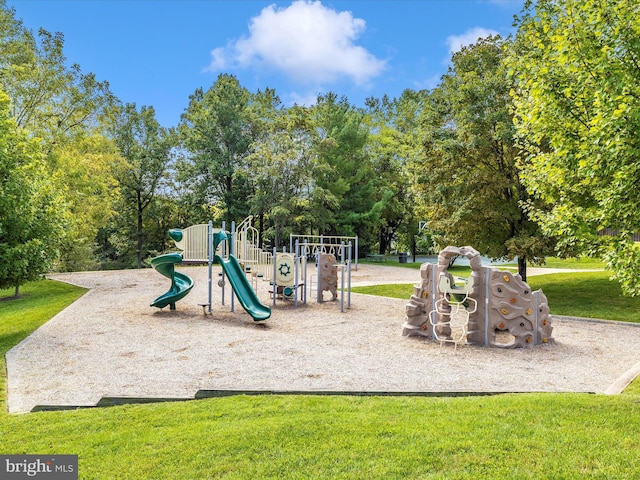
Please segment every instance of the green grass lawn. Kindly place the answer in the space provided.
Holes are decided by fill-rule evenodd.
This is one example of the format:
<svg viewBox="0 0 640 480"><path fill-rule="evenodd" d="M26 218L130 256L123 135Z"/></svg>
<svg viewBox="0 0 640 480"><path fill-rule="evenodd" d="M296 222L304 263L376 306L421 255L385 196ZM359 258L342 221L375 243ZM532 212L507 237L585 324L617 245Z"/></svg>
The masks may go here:
<svg viewBox="0 0 640 480"><path fill-rule="evenodd" d="M555 257L547 257L545 264L541 267L550 268L579 269L590 269L592 270L605 268L605 264L602 260L587 257L575 258L568 258L564 259Z"/></svg>
<svg viewBox="0 0 640 480"><path fill-rule="evenodd" d="M545 263L542 267L547 268L582 269L587 269L592 270L605 268L605 263L600 260L586 257L576 258L570 258L564 259L556 257L547 257ZM387 256L385 262L374 262L366 259L360 259L359 263L374 265L391 266L397 266L407 268L419 269L423 263L419 262L412 262L412 257L408 256L408 262L404 264L400 263L397 256ZM500 266L502 267L517 268L517 263L511 263ZM458 265L454 265L454 268L465 268Z"/></svg>
<svg viewBox="0 0 640 480"><path fill-rule="evenodd" d="M603 271L599 272L580 272L551 274L529 277L528 283L534 290L542 289L547 297L552 314L632 322L640 323L640 297L631 298L622 296L620 288L618 284L609 280L610 273ZM413 291L413 284L389 284L361 287L353 287L351 292L391 297L409 299ZM463 271L456 274L464 275Z"/></svg>
<svg viewBox="0 0 640 480"><path fill-rule="evenodd" d="M640 457L640 386L637 380L620 396L578 394L516 394L475 397L430 398L420 397L240 396L185 402L126 406L16 415L0 412L0 449L2 454L79 454L80 479L174 479L319 478L374 479L437 478L441 479L512 478L636 478ZM39 282L24 289L27 296L17 301L0 301L0 332L2 361L7 350L83 292L77 288L53 282ZM427 365L417 365L407 358L407 368L423 368L428 376ZM4 397L5 368L1 370Z"/></svg>
<svg viewBox="0 0 640 480"><path fill-rule="evenodd" d="M624 297L617 282L609 280L610 273L604 272L582 272L569 274L565 273L536 276L528 278L529 285L534 289L542 288L547 296L552 314L633 322L640 323L640 297Z"/></svg>
<svg viewBox="0 0 640 480"><path fill-rule="evenodd" d="M364 259L359 259L358 263L367 265L390 266L398 266L402 267L407 268L419 269L422 263L418 262L413 262L409 261L408 263L401 264L398 260L397 256L393 257L389 257L383 262L375 262L370 260Z"/></svg>

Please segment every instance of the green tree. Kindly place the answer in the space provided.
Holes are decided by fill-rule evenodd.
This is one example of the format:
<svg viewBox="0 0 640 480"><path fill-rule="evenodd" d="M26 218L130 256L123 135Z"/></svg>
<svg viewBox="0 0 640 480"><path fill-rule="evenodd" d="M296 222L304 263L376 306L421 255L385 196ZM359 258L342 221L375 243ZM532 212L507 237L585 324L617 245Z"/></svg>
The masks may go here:
<svg viewBox="0 0 640 480"><path fill-rule="evenodd" d="M306 212L308 208L308 190L310 183L312 152L311 132L309 130L309 109L297 105L287 109L278 108L279 102L269 101L268 97L255 103L272 105L256 117L261 125L260 134L254 144L252 154L248 157L253 191L251 198L252 211L257 212L261 227L268 226L264 230L265 236L272 238L275 246L279 247L290 233L296 233L305 230Z"/></svg>
<svg viewBox="0 0 640 480"><path fill-rule="evenodd" d="M35 280L52 266L58 254L57 249L65 231L65 204L46 168L38 141L28 136L27 132L17 126L10 114L10 103L8 97L0 89L0 288L14 287L16 298L19 293L19 286L30 280Z"/></svg>
<svg viewBox="0 0 640 480"><path fill-rule="evenodd" d="M544 209L531 204L532 214L548 234L558 236L560 251L604 256L626 294L640 295L640 252L632 240L633 233L640 230L640 106L640 4L635 0L618 0L611 2L592 0L540 0L526 3L522 16L517 21L518 30L511 57L510 66L514 81L513 93L519 138L528 154L521 159L522 179L530 193L550 206ZM599 236L597 232L609 227L616 234L611 237Z"/></svg>
<svg viewBox="0 0 640 480"><path fill-rule="evenodd" d="M430 228L439 234L439 244L466 244L493 258L518 258L519 274L526 280L526 262L541 262L550 251L552 244L529 219L522 203L528 199L526 190L521 183L516 163L520 151L515 144L509 82L504 65L504 41L499 37L488 37L454 54L451 67L439 86L431 92L424 114L425 163L416 164L421 197Z"/></svg>
<svg viewBox="0 0 640 480"><path fill-rule="evenodd" d="M75 64L68 65L68 60L64 54L64 37L62 33L51 33L41 28L36 36L15 17L15 9L7 7L5 0L0 0L0 86L11 99L11 113L18 125L40 136L47 153L64 139L97 124L100 117L107 114L113 107L116 100L105 81L99 82L92 73L83 73L79 65Z"/></svg>
<svg viewBox="0 0 640 480"><path fill-rule="evenodd" d="M202 218L217 221L226 220L228 224L247 216L249 212L248 202L250 187L247 182L247 158L250 154L255 134L254 127L251 121L250 94L233 75L220 75L212 87L205 92L200 87L190 98L189 105L183 114L179 129L181 140L188 154L181 166L180 179L189 186L191 199L187 202L200 209ZM212 214L219 212L220 218Z"/></svg>
<svg viewBox="0 0 640 480"><path fill-rule="evenodd" d="M368 148L374 165L375 177L380 181L377 189L381 194L380 201L382 205L378 239L379 254L384 254L389 251L392 241L396 240L399 248L405 249L411 248L415 254L418 221L416 215L415 190L412 186L412 182L410 166L414 164L423 153L421 147L419 135L419 119L425 102L426 92L422 91L405 90L400 97L390 100L385 96L380 100L371 98L367 100L371 122L371 131Z"/></svg>
<svg viewBox="0 0 640 480"><path fill-rule="evenodd" d="M313 134L313 158L308 215L312 226L320 233L331 235L351 236L356 235L363 240L361 245L372 244L379 224L383 205L380 201L382 193L378 188L378 180L375 175L372 160L367 149L369 130L364 113L351 106L346 98L338 98L335 94L331 93L320 97L311 112L311 127Z"/></svg>
<svg viewBox="0 0 640 480"><path fill-rule="evenodd" d="M147 234L147 246L149 253L155 256L174 248L174 243L167 234L168 230L184 224L183 223L180 214L178 201L170 188L159 191L154 200L148 208L145 216L143 229Z"/></svg>
<svg viewBox="0 0 640 480"><path fill-rule="evenodd" d="M117 213L115 205L118 200L120 192L114 173L124 163L110 139L98 134L88 134L76 138L61 148L57 148L49 154L48 164L54 163L59 191L63 193L69 212L66 235L60 249L60 256L57 268L61 270L74 271L94 269L98 267L98 259L95 253L97 246L96 239L99 229L105 227Z"/></svg>
<svg viewBox="0 0 640 480"><path fill-rule="evenodd" d="M125 234L131 230L135 231L136 259L137 268L141 268L144 255L144 213L154 200L162 182L166 177L173 160L173 149L178 141L175 133L160 126L156 119L153 107L142 106L139 111L135 104L126 104L119 114L113 126L113 140L124 161L116 170L115 177L118 183L123 203L123 213L131 216L134 221L129 224L136 226L132 229L126 229Z"/></svg>
<svg viewBox="0 0 640 480"><path fill-rule="evenodd" d="M108 216L96 213L112 211L107 186L114 182L109 168L106 149L113 149L104 138L100 122L110 114L116 100L110 92L107 82L98 82L93 74L83 73L78 65L69 65L64 53L64 39L61 33L52 34L42 29L36 34L26 29L16 17L14 9L6 7L6 2L0 0L0 86L10 97L10 112L19 126L25 128L40 141L51 176L57 181L59 190L64 191L71 213L57 268L68 270L90 268L95 264L92 253L96 233Z"/></svg>

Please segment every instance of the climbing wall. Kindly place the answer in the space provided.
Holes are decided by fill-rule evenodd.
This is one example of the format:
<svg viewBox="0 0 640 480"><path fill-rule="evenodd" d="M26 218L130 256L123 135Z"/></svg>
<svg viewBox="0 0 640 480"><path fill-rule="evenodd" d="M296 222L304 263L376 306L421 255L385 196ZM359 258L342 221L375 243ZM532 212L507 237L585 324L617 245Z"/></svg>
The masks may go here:
<svg viewBox="0 0 640 480"><path fill-rule="evenodd" d="M488 304L489 318L487 332L489 345L505 348L521 347L543 343L547 343L551 337L552 330L547 299L542 291L532 292L528 284L523 281L519 275L508 272L490 269L489 280L489 299Z"/></svg>
<svg viewBox="0 0 640 480"><path fill-rule="evenodd" d="M434 327L440 338L450 334L448 325L439 326L438 323L448 323L449 317L438 313L435 308L435 302L445 298L443 311L448 311L445 293L440 291L439 282L443 276L448 278L450 286L455 283L455 279L448 271L450 260L455 256L462 256L468 259L472 272L473 291L467 296L477 302L477 310L470 314L466 341L471 344L507 348L523 347L546 343L553 340L551 334L553 330L546 295L540 290L532 292L530 287L516 274L482 266L480 253L471 247L456 247L450 246L440 252L437 265L425 263L420 268L421 283L414 286L414 292L406 306L406 320L403 326L403 336L423 336L434 339ZM433 318L434 326L430 320L430 311Z"/></svg>
<svg viewBox="0 0 640 480"><path fill-rule="evenodd" d="M323 294L324 291L329 291L332 295L332 300L337 299L337 275L336 258L333 254L321 253L318 259L319 280L318 283L318 301L320 302L324 301Z"/></svg>
<svg viewBox="0 0 640 480"><path fill-rule="evenodd" d="M454 285L454 277L447 271L452 257L459 256L467 258L472 270L471 276L473 280L473 290L468 296L475 300L479 306L484 305L484 279L480 253L476 250L469 246L459 247L449 246L439 253L438 257L437 276L434 280L438 282L441 277L447 275L450 279L450 283ZM484 341L483 328L483 313L480 307L475 312L469 315L469 320L467 338L468 343L481 343ZM439 315L435 313L435 318L439 321L445 322L449 320L447 317ZM439 334L447 334L448 327L435 327L440 329ZM436 301L445 295L436 288Z"/></svg>
<svg viewBox="0 0 640 480"><path fill-rule="evenodd" d="M422 281L419 285L414 285L414 292L411 297L409 302L406 306L406 321L404 325L402 334L405 336L425 336L429 338L434 338L431 322L429 320L429 312L434 309L433 286L434 288L433 277L435 269L435 265L426 263L420 267L420 273Z"/></svg>

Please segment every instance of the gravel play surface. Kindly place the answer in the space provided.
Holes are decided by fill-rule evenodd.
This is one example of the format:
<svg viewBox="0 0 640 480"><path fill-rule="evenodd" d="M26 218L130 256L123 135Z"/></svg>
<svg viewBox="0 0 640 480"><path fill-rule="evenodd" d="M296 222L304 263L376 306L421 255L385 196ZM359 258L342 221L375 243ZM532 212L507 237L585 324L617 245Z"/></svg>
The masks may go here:
<svg viewBox="0 0 640 480"><path fill-rule="evenodd" d="M525 349L506 350L465 345L456 350L427 339L401 336L406 300L351 294L351 308L341 314L339 301L318 303L311 294L307 304L294 308L291 302L280 301L273 307L266 283L259 283L258 292L264 304L272 306L272 317L264 322L254 322L236 300L235 312L230 312L230 286L226 287L226 306L220 303L220 288L213 282L213 315L205 315L199 304L207 301L207 267L178 267L197 282L191 293L177 304L176 311L154 309L148 304L169 288L170 281L153 270L89 272L50 275L50 278L86 287L88 292L10 351L6 356L8 376L8 404L10 412L28 412L35 408L93 406L107 398L164 399L194 398L199 391L366 392L575 392L616 393L622 379L624 385L640 366L640 329L636 325L554 318L553 343ZM352 273L353 285L380 283L419 283L420 271L366 264Z"/></svg>

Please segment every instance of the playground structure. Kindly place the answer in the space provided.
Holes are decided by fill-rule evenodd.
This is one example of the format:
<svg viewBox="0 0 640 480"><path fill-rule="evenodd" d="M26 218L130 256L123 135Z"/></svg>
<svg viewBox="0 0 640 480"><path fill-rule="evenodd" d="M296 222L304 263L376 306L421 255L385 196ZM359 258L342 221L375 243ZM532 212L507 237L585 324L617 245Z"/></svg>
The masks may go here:
<svg viewBox="0 0 640 480"><path fill-rule="evenodd" d="M271 310L260 302L256 293L251 286L242 268L236 258L230 254L227 259L216 253L214 256L215 262L220 264L230 283L236 296L247 313L256 321L260 321L268 319L271 314ZM211 251L216 252L219 244L228 238L226 232L220 230L214 236L214 246ZM209 301L209 309L211 306L211 301ZM208 284L211 285L211 278Z"/></svg>
<svg viewBox="0 0 640 480"><path fill-rule="evenodd" d="M403 326L403 336L423 336L439 341L441 345L448 342L458 345L467 343L502 348L515 348L543 344L553 340L551 336L552 329L547 298L541 290L532 292L530 287L516 274L482 266L480 253L471 247L456 247L450 246L440 252L437 264L424 263L421 267L421 283L414 286L414 293L406 307L406 321ZM468 258L472 273L468 278L458 284L448 270L451 259L456 256L462 256Z"/></svg>
<svg viewBox="0 0 640 480"><path fill-rule="evenodd" d="M332 300L337 300L337 281L338 277L337 272L338 265L335 256L332 254L321 253L318 257L318 301L324 301L324 297L323 292L328 291L332 294Z"/></svg>
<svg viewBox="0 0 640 480"><path fill-rule="evenodd" d="M344 312L346 291L346 309L351 306L351 270L354 258L357 271L358 237L330 236L321 235L317 236L290 235L289 249L278 253L275 248L270 252L259 248L258 243L259 231L251 225L253 217L249 216L234 229L235 233L233 244L239 262L247 268L247 274L269 282L274 307L278 298L287 301L293 301L295 308L301 300L306 305L308 296L315 290L317 303L324 302L323 291L331 291L333 300L337 300L338 288L340 291L340 310ZM309 274L309 260L315 260L318 267L316 275ZM340 281L336 274L340 272Z"/></svg>
<svg viewBox="0 0 640 480"><path fill-rule="evenodd" d="M175 271L174 265L181 262L186 255L191 263L206 251L207 261L209 268L209 303L200 305L208 307L211 314L211 300L212 266L214 262L220 264L224 273L228 279L236 296L247 313L256 321L262 321L268 319L271 314L270 309L261 303L246 277L245 273L235 257L231 254L225 259L223 244L228 238L226 233L222 228L214 231L210 222L206 230L206 248L199 242L201 235L193 235L194 231L202 234L203 230L200 225L196 225L186 236L185 231L174 229L170 230L169 234L176 244L186 254L174 253L166 254L152 259L151 263L158 271L172 280L172 285L169 291L155 300L151 305L161 309L169 303L171 310L175 310L175 302L183 298L189 293L194 283L187 275ZM224 288L225 283L223 278L219 284Z"/></svg>
<svg viewBox="0 0 640 480"><path fill-rule="evenodd" d="M163 308L169 305L171 311L176 309L175 303L185 297L191 290L194 284L193 280L188 276L182 273L175 271L175 265L182 262L183 258L180 253L168 253L170 254L161 255L151 260L152 266L160 273L171 280L171 287L166 293L160 296L153 301L150 306L154 307ZM174 241L178 242L182 240L182 231L173 229L169 231L169 235Z"/></svg>
<svg viewBox="0 0 640 480"><path fill-rule="evenodd" d="M272 281L273 269L273 251L269 251L260 247L258 242L259 232L252 224L253 216L249 216L237 225L232 221L231 230L232 238L230 242L230 251L246 269L266 281ZM332 254L337 258L350 258L357 272L358 266L358 237L320 235L316 236L309 235L305 236L290 234L288 253L295 253L295 246L297 242L301 247L300 256L305 256L309 259L316 258L318 253L325 253ZM190 264L204 264L208 262L208 224L196 224L183 229L183 237L180 241L176 241L176 246L183 251L183 263ZM220 230L214 227L214 233ZM224 221L221 228L225 229ZM349 252L344 251L349 248Z"/></svg>
<svg viewBox="0 0 640 480"><path fill-rule="evenodd" d="M169 234L183 254L173 254L174 263L203 264L209 265L208 302L200 304L207 313L211 313L213 276L212 263L219 263L223 268L218 284L221 288L222 304L225 305L225 287L227 278L235 294L231 296L231 311L234 311L235 296L256 322L268 318L266 307L257 300L258 280L269 282L274 307L278 298L293 302L296 308L299 302L307 303L307 289L312 290L315 282L318 303L324 301L323 291L332 292L332 300L336 300L338 292L338 271L340 271L340 309L345 310L345 291L347 295L347 307L350 307L351 262L353 246L350 240L355 240L357 269L357 237L332 237L322 236L314 237L290 236L290 251L266 251L258 247L258 231L251 224L251 215L237 226L232 222L231 233L227 236L224 221L221 228L213 228L212 222L190 226L183 230L174 229ZM309 275L308 262L314 258L319 267L317 275Z"/></svg>

